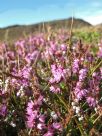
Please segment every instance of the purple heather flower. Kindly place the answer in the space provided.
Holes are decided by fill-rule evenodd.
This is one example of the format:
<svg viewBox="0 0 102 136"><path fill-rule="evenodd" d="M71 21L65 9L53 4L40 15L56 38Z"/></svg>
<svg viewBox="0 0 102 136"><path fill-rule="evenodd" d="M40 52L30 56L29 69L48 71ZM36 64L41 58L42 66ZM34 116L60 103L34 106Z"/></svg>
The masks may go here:
<svg viewBox="0 0 102 136"><path fill-rule="evenodd" d="M34 105L33 101L29 101L31 102L28 102L28 106L31 110L32 109Z"/></svg>
<svg viewBox="0 0 102 136"><path fill-rule="evenodd" d="M50 46L53 51L55 52L57 49L57 47L55 43L51 42L50 41Z"/></svg>
<svg viewBox="0 0 102 136"><path fill-rule="evenodd" d="M50 91L54 93L60 93L61 91L59 87L50 86Z"/></svg>
<svg viewBox="0 0 102 136"><path fill-rule="evenodd" d="M55 92L55 90L56 90L54 86L50 86L50 90L51 92Z"/></svg>
<svg viewBox="0 0 102 136"><path fill-rule="evenodd" d="M59 87L56 88L56 93L60 93L61 91Z"/></svg>
<svg viewBox="0 0 102 136"><path fill-rule="evenodd" d="M56 82L57 83L61 81L62 75L61 77L61 72L57 72L54 74L54 78Z"/></svg>
<svg viewBox="0 0 102 136"><path fill-rule="evenodd" d="M21 71L21 73L20 73L25 79L29 79L30 75L30 73L32 69L31 67L24 67Z"/></svg>
<svg viewBox="0 0 102 136"><path fill-rule="evenodd" d="M11 60L10 61L14 59L15 55L14 57L14 52L12 51L8 51L7 53L7 57Z"/></svg>
<svg viewBox="0 0 102 136"><path fill-rule="evenodd" d="M50 78L49 82L52 84L55 83L56 79L55 81L55 78Z"/></svg>
<svg viewBox="0 0 102 136"><path fill-rule="evenodd" d="M98 73L94 72L92 75L92 77L97 77L98 75Z"/></svg>
<svg viewBox="0 0 102 136"><path fill-rule="evenodd" d="M83 83L79 81L78 81L76 85L76 88L80 88L81 90Z"/></svg>
<svg viewBox="0 0 102 136"><path fill-rule="evenodd" d="M44 57L49 60L50 59L50 55L48 50L46 48L46 52L45 50L44 55L42 52L42 57L44 60Z"/></svg>
<svg viewBox="0 0 102 136"><path fill-rule="evenodd" d="M79 59L75 59L73 63L73 65L72 69L74 74L78 73L79 69Z"/></svg>
<svg viewBox="0 0 102 136"><path fill-rule="evenodd" d="M33 112L32 108L27 107L27 115L33 114Z"/></svg>
<svg viewBox="0 0 102 136"><path fill-rule="evenodd" d="M32 63L36 58L38 54L38 51L34 51L33 53L28 53L26 57L25 56L25 60L26 60L28 64Z"/></svg>
<svg viewBox="0 0 102 136"><path fill-rule="evenodd" d="M45 115L40 115L39 117L39 121L42 123L46 122L45 121Z"/></svg>
<svg viewBox="0 0 102 136"><path fill-rule="evenodd" d="M34 125L32 121L27 121L27 127L29 128L33 128Z"/></svg>
<svg viewBox="0 0 102 136"><path fill-rule="evenodd" d="M76 88L74 93L75 93L76 98L79 100L80 100L84 97L85 97L88 91L89 90L83 89L81 89L81 90L77 88Z"/></svg>
<svg viewBox="0 0 102 136"><path fill-rule="evenodd" d="M87 54L86 59L88 61L91 63L94 59L92 54Z"/></svg>
<svg viewBox="0 0 102 136"><path fill-rule="evenodd" d="M21 47L24 48L25 41L23 40L19 41L18 40L15 44L15 46Z"/></svg>
<svg viewBox="0 0 102 136"><path fill-rule="evenodd" d="M96 102L95 98L94 98L90 96L91 97L87 97L87 103L88 103L90 107L95 107L96 106Z"/></svg>
<svg viewBox="0 0 102 136"><path fill-rule="evenodd" d="M26 111L27 111L26 116L27 120L26 123L28 128L31 128L35 126L38 120L41 122L38 122L43 124L44 122L44 116L43 115L39 115L39 109L42 104L43 98L43 97L41 94L36 101L36 98L33 103L32 99L29 103L28 101L28 103Z"/></svg>
<svg viewBox="0 0 102 136"><path fill-rule="evenodd" d="M52 124L54 125L52 125L54 129L59 130L57 131L62 131L62 127L61 123L56 123L58 122L54 123Z"/></svg>
<svg viewBox="0 0 102 136"><path fill-rule="evenodd" d="M51 78L50 82L54 82L55 81L57 83L61 81L61 79L65 79L65 75L67 71L68 70L63 69L61 65L57 66L55 65L51 65L51 71L53 75L54 78L53 79Z"/></svg>
<svg viewBox="0 0 102 136"><path fill-rule="evenodd" d="M26 117L27 117L27 127L30 128L31 128L32 125L32 128L35 124L35 120L37 119L38 115L38 111L35 110L34 112L32 108L32 111L29 112L29 110ZM27 110L28 110L28 109L27 108ZM28 115L28 113L29 113L29 114Z"/></svg>
<svg viewBox="0 0 102 136"><path fill-rule="evenodd" d="M17 53L22 56L23 54L24 56L24 51L25 47L24 49L25 43L25 41L23 40L19 41L18 40L15 44L15 45L17 48Z"/></svg>
<svg viewBox="0 0 102 136"><path fill-rule="evenodd" d="M56 65L54 63L52 66L51 64L51 69L52 73L55 72L56 68Z"/></svg>
<svg viewBox="0 0 102 136"><path fill-rule="evenodd" d="M61 48L62 51L67 51L67 46L65 44L61 44L60 48Z"/></svg>
<svg viewBox="0 0 102 136"><path fill-rule="evenodd" d="M87 69L85 68L86 69L81 69L79 72L79 81L83 81L86 77L87 73Z"/></svg>
<svg viewBox="0 0 102 136"><path fill-rule="evenodd" d="M30 128L32 128L34 125L34 119L36 119L38 115L38 111L37 110L33 110L34 103L32 102L34 101L30 101L29 103L28 101L27 110L27 114L26 112L27 116L26 114L27 121L26 124L27 122L27 127Z"/></svg>
<svg viewBox="0 0 102 136"><path fill-rule="evenodd" d="M39 106L42 105L43 100L43 96L41 95L40 95L37 101L37 103Z"/></svg>
<svg viewBox="0 0 102 136"><path fill-rule="evenodd" d="M0 114L1 116L5 116L7 112L7 106L5 105L1 105L0 108Z"/></svg>
<svg viewBox="0 0 102 136"><path fill-rule="evenodd" d="M98 55L101 59L102 57L102 45L100 46L99 47Z"/></svg>
<svg viewBox="0 0 102 136"><path fill-rule="evenodd" d="M43 135L44 136L54 136L54 132L50 130L48 132Z"/></svg>

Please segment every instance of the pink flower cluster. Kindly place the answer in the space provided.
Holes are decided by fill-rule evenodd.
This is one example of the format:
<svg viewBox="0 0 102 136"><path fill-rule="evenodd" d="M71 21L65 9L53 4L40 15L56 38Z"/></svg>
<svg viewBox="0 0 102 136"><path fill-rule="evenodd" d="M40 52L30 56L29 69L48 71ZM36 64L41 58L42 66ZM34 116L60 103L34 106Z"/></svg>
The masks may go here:
<svg viewBox="0 0 102 136"><path fill-rule="evenodd" d="M28 101L27 110L26 108L27 112L26 115L27 113L26 119L27 117L27 127L30 128L36 127L38 118L39 118L39 114L40 114L39 111L41 104L42 106L43 96L39 96L39 98L33 102L32 99L29 103ZM40 120L41 120L41 116L40 115ZM43 122L43 121L42 120L42 122Z"/></svg>
<svg viewBox="0 0 102 136"><path fill-rule="evenodd" d="M59 83L61 80L62 78L62 80L65 79L66 72L66 68L65 70L61 65L57 65L53 64L52 66L51 64L51 71L53 76L50 80L50 83L56 83L54 82Z"/></svg>

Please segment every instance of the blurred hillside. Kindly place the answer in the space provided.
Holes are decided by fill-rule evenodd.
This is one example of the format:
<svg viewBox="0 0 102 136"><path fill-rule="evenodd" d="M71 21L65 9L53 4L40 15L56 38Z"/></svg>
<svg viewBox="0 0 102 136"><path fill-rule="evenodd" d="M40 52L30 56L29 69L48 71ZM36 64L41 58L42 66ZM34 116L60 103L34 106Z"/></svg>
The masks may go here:
<svg viewBox="0 0 102 136"><path fill-rule="evenodd" d="M70 29L72 20L73 19L70 18L62 20L58 20L47 22L41 23L30 25L16 25L3 28L0 28L0 39L1 43L3 41L14 41L18 39L18 38L22 38L28 36L29 34L33 34L37 32L40 32L44 31L46 32L48 27L50 26L53 30L56 30L60 28L61 29ZM88 29L88 31L91 27L92 29L92 25L89 23L81 19L78 19L74 18L73 29L77 30L81 29L85 28L83 29Z"/></svg>

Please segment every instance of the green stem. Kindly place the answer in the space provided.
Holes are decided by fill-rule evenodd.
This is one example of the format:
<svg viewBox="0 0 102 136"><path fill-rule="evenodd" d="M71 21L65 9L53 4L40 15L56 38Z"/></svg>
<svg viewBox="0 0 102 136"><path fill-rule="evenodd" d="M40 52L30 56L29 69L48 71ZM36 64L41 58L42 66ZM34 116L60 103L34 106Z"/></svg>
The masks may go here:
<svg viewBox="0 0 102 136"><path fill-rule="evenodd" d="M102 59L99 64L92 70L91 75L93 74L98 67L102 64Z"/></svg>

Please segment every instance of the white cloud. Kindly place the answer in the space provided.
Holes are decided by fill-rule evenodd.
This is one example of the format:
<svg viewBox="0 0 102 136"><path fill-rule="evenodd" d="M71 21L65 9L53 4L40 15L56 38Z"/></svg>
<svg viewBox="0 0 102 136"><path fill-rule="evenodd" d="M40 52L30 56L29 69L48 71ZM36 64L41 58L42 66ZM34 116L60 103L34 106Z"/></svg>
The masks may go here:
<svg viewBox="0 0 102 136"><path fill-rule="evenodd" d="M97 16L93 16L85 17L85 20L89 22L94 25L96 25L102 23L102 15L95 15Z"/></svg>
<svg viewBox="0 0 102 136"><path fill-rule="evenodd" d="M85 20L93 25L96 25L102 23L102 9L99 8L97 11L97 8L90 8L90 10L83 10L81 9L76 12L76 17L81 18Z"/></svg>

